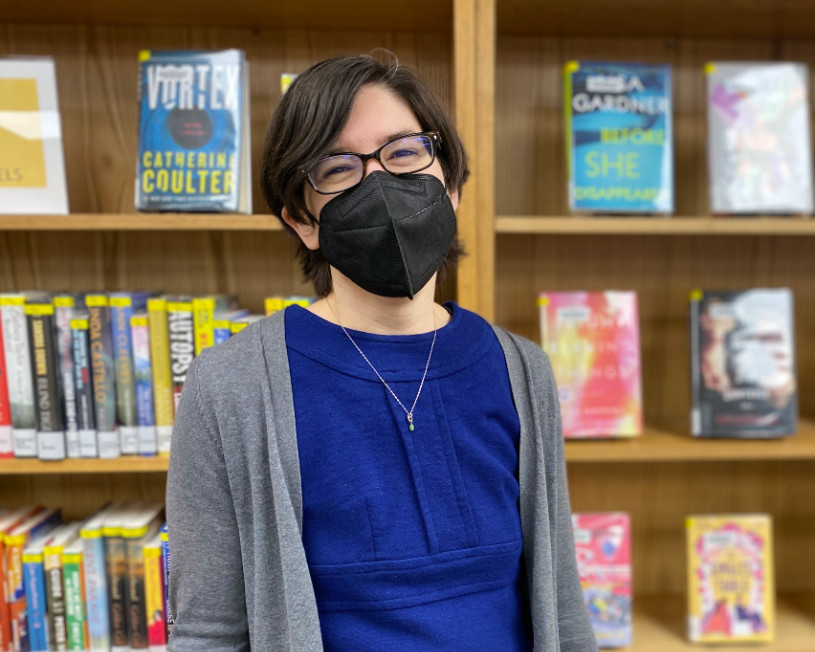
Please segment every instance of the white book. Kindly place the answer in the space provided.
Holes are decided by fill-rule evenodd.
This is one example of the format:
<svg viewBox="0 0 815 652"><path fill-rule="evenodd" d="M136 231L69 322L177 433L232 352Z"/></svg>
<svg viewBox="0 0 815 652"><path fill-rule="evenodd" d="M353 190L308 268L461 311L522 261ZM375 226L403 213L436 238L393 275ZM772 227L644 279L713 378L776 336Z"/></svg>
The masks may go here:
<svg viewBox="0 0 815 652"><path fill-rule="evenodd" d="M0 295L0 319L2 319L3 341L12 422L13 450L15 457L37 457L36 422L33 377L30 359L28 330L24 309L25 293L5 293Z"/></svg>

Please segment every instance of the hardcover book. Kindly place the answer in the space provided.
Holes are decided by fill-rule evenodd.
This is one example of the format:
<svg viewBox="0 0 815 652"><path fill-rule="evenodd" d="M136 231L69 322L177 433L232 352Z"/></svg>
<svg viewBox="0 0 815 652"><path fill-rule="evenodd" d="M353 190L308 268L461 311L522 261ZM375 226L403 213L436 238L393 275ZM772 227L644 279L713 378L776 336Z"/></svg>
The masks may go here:
<svg viewBox="0 0 815 652"><path fill-rule="evenodd" d="M13 452L15 457L37 457L36 420L33 377L31 365L28 330L24 307L25 293L5 293L0 295L0 316L2 320L4 355L5 356L12 424Z"/></svg>
<svg viewBox="0 0 815 652"><path fill-rule="evenodd" d="M177 410L187 371L195 356L194 329L194 321L192 297L187 295L166 296L167 302L167 313L169 336L169 346L174 406L174 411Z"/></svg>
<svg viewBox="0 0 815 652"><path fill-rule="evenodd" d="M155 419L159 452L169 453L175 412L174 404L173 385L170 352L170 341L166 299L162 297L148 299L147 306L150 334L150 349L153 378Z"/></svg>
<svg viewBox="0 0 815 652"><path fill-rule="evenodd" d="M75 311L70 323L71 328L73 351L77 423L79 431L79 440L80 456L84 458L94 458L99 456L98 449L95 417L94 394L91 377L89 334L89 315L86 309L80 309Z"/></svg>
<svg viewBox="0 0 815 652"><path fill-rule="evenodd" d="M768 642L773 640L775 631L775 601L772 533L770 516L761 514L690 516L686 522L687 537L688 615L689 639L693 642L713 643Z"/></svg>
<svg viewBox="0 0 815 652"><path fill-rule="evenodd" d="M632 636L632 596L630 516L623 512L602 513L574 513L572 518L578 569L585 602L597 642L600 648L631 646Z"/></svg>
<svg viewBox="0 0 815 652"><path fill-rule="evenodd" d="M8 376L6 367L2 328L2 319L0 319L0 459L14 457L11 411L8 383Z"/></svg>
<svg viewBox="0 0 815 652"><path fill-rule="evenodd" d="M65 425L66 457L71 458L80 458L80 440L77 415L76 384L76 379L74 370L71 322L75 309L76 299L72 294L63 293L54 296L55 316L55 322L57 330L57 341L62 394L62 401Z"/></svg>
<svg viewBox="0 0 815 652"><path fill-rule="evenodd" d="M126 553L125 595L128 615L128 637L131 650L141 650L149 648L148 635L148 619L145 586L145 568L144 545L158 533L163 520L163 506L157 503L148 505L133 514L129 520L123 524L122 531Z"/></svg>
<svg viewBox="0 0 815 652"><path fill-rule="evenodd" d="M58 106L54 60L48 57L0 57L0 213L23 214L68 214L68 206L62 144L61 126Z"/></svg>
<svg viewBox="0 0 815 652"><path fill-rule="evenodd" d="M154 395L150 352L149 319L146 310L132 314L130 321L133 347L134 375L135 379L138 428L138 451L140 455L156 455L158 451L157 433L155 423Z"/></svg>
<svg viewBox="0 0 815 652"><path fill-rule="evenodd" d="M216 319L221 319L223 315L238 308L236 294L216 294L192 298L192 305L194 320L195 356L199 355L204 349L215 345L214 323Z"/></svg>
<svg viewBox="0 0 815 652"><path fill-rule="evenodd" d="M669 66L632 63L570 61L564 67L567 164L569 175L569 206L572 211L607 213L655 213L668 214L674 211L673 136L671 105L671 70Z"/></svg>
<svg viewBox="0 0 815 652"><path fill-rule="evenodd" d="M63 570L63 582L65 597L65 606L68 642L68 650L76 650L82 652L86 652L88 648L87 616L86 612L83 565L83 545L81 540L77 538L65 547L62 554Z"/></svg>
<svg viewBox="0 0 815 652"><path fill-rule="evenodd" d="M23 564L24 586L27 602L26 610L27 632L30 652L48 652L49 648L44 566L44 547L51 537L53 530L30 542L23 550L22 560Z"/></svg>
<svg viewBox="0 0 815 652"><path fill-rule="evenodd" d="M607 291L603 292L544 292L539 295L541 342L550 359L558 388L564 437L575 438L638 436L642 433L641 370L637 294L629 291Z"/></svg>
<svg viewBox="0 0 815 652"><path fill-rule="evenodd" d="M108 589L105 562L105 551L103 535L103 525L107 517L119 506L111 505L100 510L83 524L80 531L83 554L82 558L87 616L89 648L90 652L109 652L111 644L108 605Z"/></svg>
<svg viewBox="0 0 815 652"><path fill-rule="evenodd" d="M51 540L44 549L44 558L47 600L49 636L50 645L56 650L67 650L68 637L64 588L62 555L64 548L76 538L79 530L79 523L73 522L56 529Z"/></svg>
<svg viewBox="0 0 815 652"><path fill-rule="evenodd" d="M89 335L93 390L98 451L100 458L115 458L120 456L121 450L118 430L115 380L114 347L111 329L111 319L108 295L102 293L86 294L85 301L89 317Z"/></svg>
<svg viewBox="0 0 815 652"><path fill-rule="evenodd" d="M691 412L691 429L694 436L759 438L776 437L795 433L798 412L793 305L793 292L785 288L732 291L694 291L691 295L690 306L692 407Z"/></svg>
<svg viewBox="0 0 815 652"><path fill-rule="evenodd" d="M233 49L215 52L193 51L140 52L139 96L140 116L136 190L136 208L144 211L251 212L251 198L248 83L248 70L243 51Z"/></svg>
<svg viewBox="0 0 815 652"><path fill-rule="evenodd" d="M156 532L145 544L143 548L144 564L144 584L146 607L148 644L151 652L162 652L166 649L167 639L167 632L165 618L165 591L162 558L162 541L160 532Z"/></svg>
<svg viewBox="0 0 815 652"><path fill-rule="evenodd" d="M778 62L712 62L705 67L707 80L708 160L711 211L715 214L810 214L813 209L812 171L808 87L809 70L805 64Z"/></svg>

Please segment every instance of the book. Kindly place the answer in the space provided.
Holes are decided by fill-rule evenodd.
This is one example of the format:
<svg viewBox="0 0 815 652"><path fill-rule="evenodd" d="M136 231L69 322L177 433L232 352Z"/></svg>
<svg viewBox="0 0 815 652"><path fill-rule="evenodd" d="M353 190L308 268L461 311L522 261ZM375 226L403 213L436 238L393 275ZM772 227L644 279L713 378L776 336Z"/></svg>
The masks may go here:
<svg viewBox="0 0 815 652"><path fill-rule="evenodd" d="M118 458L121 453L117 417L114 358L114 345L112 337L109 298L105 293L88 293L85 298L89 322L89 339L95 414L98 453L100 458Z"/></svg>
<svg viewBox="0 0 815 652"><path fill-rule="evenodd" d="M692 394L691 431L694 436L711 437L766 438L784 436L795 432L798 418L798 403L792 290L785 288L726 291L693 291L690 300L691 368Z"/></svg>
<svg viewBox="0 0 815 652"><path fill-rule="evenodd" d="M158 533L163 520L163 505L156 503L147 505L132 513L129 519L123 524L122 531L126 553L125 594L128 617L128 639L131 650L143 650L149 647L147 626L148 620L145 586L145 568L144 545Z"/></svg>
<svg viewBox="0 0 815 652"><path fill-rule="evenodd" d="M195 347L195 356L199 355L204 349L215 345L214 324L216 318L221 318L223 314L237 309L237 295L218 294L192 298L192 303Z"/></svg>
<svg viewBox="0 0 815 652"><path fill-rule="evenodd" d="M585 602L598 646L604 648L630 646L632 641L632 600L631 535L629 514L622 512L574 513L572 518L578 569Z"/></svg>
<svg viewBox="0 0 815 652"><path fill-rule="evenodd" d="M603 292L541 292L538 299L542 347L549 356L558 388L564 437L575 438L618 436L632 437L642 434L642 400L640 346L637 295L630 291L607 291Z"/></svg>
<svg viewBox="0 0 815 652"><path fill-rule="evenodd" d="M15 457L37 457L35 402L27 322L24 309L25 293L2 293L0 297L0 317L2 321L4 354L6 366L12 423L13 451Z"/></svg>
<svg viewBox="0 0 815 652"><path fill-rule="evenodd" d="M186 373L195 355L194 332L194 320L192 302L192 297L187 295L174 295L167 297L167 310L169 337L169 345L174 406L174 413L177 408L186 377Z"/></svg>
<svg viewBox="0 0 815 652"><path fill-rule="evenodd" d="M89 314L85 308L74 309L74 315L70 323L72 337L77 423L78 427L80 456L84 458L95 458L99 456L98 449L95 417L94 394L91 375L89 332Z"/></svg>
<svg viewBox="0 0 815 652"><path fill-rule="evenodd" d="M113 345L114 349L116 407L121 454L134 455L139 453L139 434L131 327L130 320L132 314L145 309L149 293L141 292L111 292L109 296L110 313Z"/></svg>
<svg viewBox="0 0 815 652"><path fill-rule="evenodd" d="M120 508L109 513L103 522L103 532L105 552L106 575L109 597L108 601L111 651L116 652L130 652L128 633L129 633L128 616L126 605L126 592L125 582L127 561L125 544L122 534L123 527L127 522L131 514L139 506L134 504L123 504Z"/></svg>
<svg viewBox="0 0 815 652"><path fill-rule="evenodd" d="M0 57L0 213L35 214L68 214L68 205L54 61L49 57Z"/></svg>
<svg viewBox="0 0 815 652"><path fill-rule="evenodd" d="M786 62L710 62L705 67L707 87L708 163L711 211L716 214L811 214L813 209L812 170L808 89L809 72L806 64Z"/></svg>
<svg viewBox="0 0 815 652"><path fill-rule="evenodd" d="M14 457L11 410L8 383L8 379L5 360L2 327L2 319L0 319L0 459L9 458Z"/></svg>
<svg viewBox="0 0 815 652"><path fill-rule="evenodd" d="M136 185L136 209L145 211L251 212L250 129L248 91L248 68L243 51L233 49L220 51L142 51L139 55L139 142Z"/></svg>
<svg viewBox="0 0 815 652"><path fill-rule="evenodd" d="M245 327L254 322L264 318L264 315L254 314L249 314L242 317L235 318L231 323L231 332L233 336L241 332Z"/></svg>
<svg viewBox="0 0 815 652"><path fill-rule="evenodd" d="M213 335L215 345L225 342L232 336L232 322L249 314L248 309L239 309L218 315L213 321Z"/></svg>
<svg viewBox="0 0 815 652"><path fill-rule="evenodd" d="M30 652L47 652L49 648L44 565L44 547L53 535L51 531L28 543L23 550L22 556L24 581L24 587L27 603L26 613L29 648Z"/></svg>
<svg viewBox="0 0 815 652"><path fill-rule="evenodd" d="M572 211L611 213L652 213L671 214L674 210L673 131L672 122L671 67L666 65L588 61L569 61L564 68L564 101L567 157L569 206Z"/></svg>
<svg viewBox="0 0 815 652"><path fill-rule="evenodd" d="M75 308L76 300L72 294L61 293L54 296L55 318L60 376L61 378L62 402L64 418L66 453L66 458L81 458L80 447L80 439L77 412L76 383L73 359L73 338L71 328L71 321Z"/></svg>
<svg viewBox="0 0 815 652"><path fill-rule="evenodd" d="M36 436L38 457L43 460L58 460L65 459L66 455L61 379L56 339L55 317L53 300L49 297L26 298L25 311L29 332L31 361L35 392L35 412L37 428Z"/></svg>
<svg viewBox="0 0 815 652"><path fill-rule="evenodd" d="M121 505L113 504L103 508L82 524L79 534L82 542L82 558L88 631L88 652L108 652L111 644L108 600L109 596L105 563L105 549L103 535L103 525L110 514L121 508Z"/></svg>
<svg viewBox="0 0 815 652"><path fill-rule="evenodd" d="M167 311L167 300L162 297L148 298L147 306L150 334L150 347L153 378L155 419L159 452L165 453L169 452L175 411L174 404L173 386L170 351L169 329Z"/></svg>
<svg viewBox="0 0 815 652"><path fill-rule="evenodd" d="M162 532L156 532L151 538L146 541L143 548L144 564L144 584L147 622L147 633L148 645L151 652L162 652L166 650L167 639L165 593L165 584L162 557Z"/></svg>
<svg viewBox="0 0 815 652"><path fill-rule="evenodd" d="M158 443L155 422L154 393L152 375L152 367L150 353L150 338L148 313L142 310L132 315L130 320L133 349L134 373L136 388L136 394L138 429L138 451L140 455L155 455L158 451Z"/></svg>
<svg viewBox="0 0 815 652"><path fill-rule="evenodd" d="M29 517L43 508L39 506L22 506L0 516L0 572L0 609L0 650L8 650L11 645L11 621L8 596L6 586L7 579L6 562L6 551L5 536Z"/></svg>
<svg viewBox="0 0 815 652"><path fill-rule="evenodd" d="M174 619L170 612L169 603L169 579L171 564L171 556L169 538L168 526L165 522L160 529L160 534L162 545L162 565L164 585L165 620L168 640L173 625Z"/></svg>
<svg viewBox="0 0 815 652"><path fill-rule="evenodd" d="M63 574L63 565L62 554L65 547L76 539L80 526L80 522L73 522L57 528L52 534L52 538L44 548L44 562L46 589L46 598L50 646L55 650L68 650L68 639Z"/></svg>
<svg viewBox="0 0 815 652"><path fill-rule="evenodd" d="M86 617L83 565L83 545L81 540L77 538L65 547L62 554L63 578L68 645L68 650L87 652L88 646L87 615Z"/></svg>
<svg viewBox="0 0 815 652"><path fill-rule="evenodd" d="M283 309L284 307L284 297L280 295L276 295L269 297L265 298L264 303L265 315L269 316Z"/></svg>
<svg viewBox="0 0 815 652"><path fill-rule="evenodd" d="M720 515L694 515L687 518L688 636L692 642L710 643L769 642L775 638L775 598L772 529L770 515L761 514L724 514Z"/></svg>

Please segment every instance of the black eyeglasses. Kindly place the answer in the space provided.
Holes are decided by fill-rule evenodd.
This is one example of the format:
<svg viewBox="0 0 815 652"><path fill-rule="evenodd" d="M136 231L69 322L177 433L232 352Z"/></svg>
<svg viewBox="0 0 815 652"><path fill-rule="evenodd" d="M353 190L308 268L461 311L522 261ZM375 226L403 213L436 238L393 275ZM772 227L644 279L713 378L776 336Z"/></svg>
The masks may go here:
<svg viewBox="0 0 815 652"><path fill-rule="evenodd" d="M321 194L335 194L349 189L360 183L364 176L364 167L369 159L376 159L387 172L396 175L415 173L430 167L435 160L437 151L441 144L441 138L438 132L423 132L398 137L386 143L370 154L362 154L350 152L332 155L317 161L307 172L308 181L315 191Z"/></svg>

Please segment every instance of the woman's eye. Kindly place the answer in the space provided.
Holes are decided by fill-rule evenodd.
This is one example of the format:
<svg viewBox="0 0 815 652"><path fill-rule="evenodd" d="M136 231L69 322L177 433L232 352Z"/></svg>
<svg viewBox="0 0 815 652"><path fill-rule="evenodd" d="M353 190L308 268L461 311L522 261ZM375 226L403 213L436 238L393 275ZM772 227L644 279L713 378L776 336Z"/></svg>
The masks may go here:
<svg viewBox="0 0 815 652"><path fill-rule="evenodd" d="M390 159L403 158L407 157L416 156L418 152L414 149L406 148L401 148L389 154L388 158Z"/></svg>

